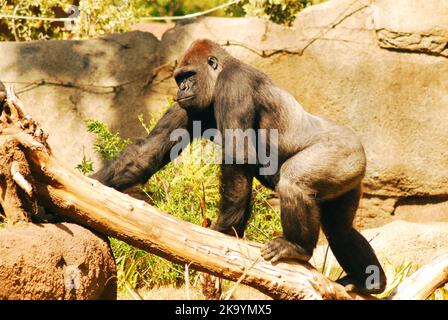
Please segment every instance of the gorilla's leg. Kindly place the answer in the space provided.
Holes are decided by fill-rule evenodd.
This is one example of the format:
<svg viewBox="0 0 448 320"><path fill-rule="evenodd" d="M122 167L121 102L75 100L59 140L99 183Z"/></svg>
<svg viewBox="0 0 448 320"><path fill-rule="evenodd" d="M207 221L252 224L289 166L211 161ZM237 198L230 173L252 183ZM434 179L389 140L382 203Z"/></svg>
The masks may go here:
<svg viewBox="0 0 448 320"><path fill-rule="evenodd" d="M267 260L275 262L281 259L295 259L303 261L308 261L311 257L319 236L320 224L320 214L316 197L317 192L310 183L311 180L307 177L309 173L315 171L312 161L304 161L305 159L312 160L308 155L308 151L296 155L285 162L282 166L280 172L280 178L276 188L280 195L281 217L283 236L267 243L262 249L262 256Z"/></svg>
<svg viewBox="0 0 448 320"><path fill-rule="evenodd" d="M365 157L361 146L343 132L336 131L330 136L324 136L318 137L321 141L307 147L283 163L280 169L280 178L277 188L280 195L283 238L276 239L266 244L262 250L262 254L267 260L276 261L280 259L290 259L309 260L316 245L319 233L321 216L320 205L323 201L336 198L358 186L363 177L365 169Z"/></svg>
<svg viewBox="0 0 448 320"><path fill-rule="evenodd" d="M384 291L387 281L383 270L372 248L367 240L357 231L352 226L353 221L359 202L361 194L360 187L359 187L333 200L327 201L321 205L323 230L329 242L331 249L339 263L348 275L339 281L353 290L368 293L379 293Z"/></svg>
<svg viewBox="0 0 448 320"><path fill-rule="evenodd" d="M275 239L265 244L262 250L262 255L266 260L270 260L274 263L281 259L294 259L304 261L308 261L311 257L318 239L320 227L319 211L313 191L304 185L301 186L284 178L280 178L277 188L280 194L281 212L281 219L283 231L283 237Z"/></svg>

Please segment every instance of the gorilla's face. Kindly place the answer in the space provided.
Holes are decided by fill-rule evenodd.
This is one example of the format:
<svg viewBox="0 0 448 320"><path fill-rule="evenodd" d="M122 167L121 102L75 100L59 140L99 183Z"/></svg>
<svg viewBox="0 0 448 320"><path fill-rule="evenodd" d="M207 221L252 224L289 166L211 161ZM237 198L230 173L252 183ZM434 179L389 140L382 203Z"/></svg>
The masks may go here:
<svg viewBox="0 0 448 320"><path fill-rule="evenodd" d="M206 40L200 40L193 43L184 55L178 67L174 72L174 77L179 88L175 100L184 109L196 111L200 111L213 106L215 84L219 74L222 69L219 59L215 54L214 50L217 45L210 41Z"/></svg>

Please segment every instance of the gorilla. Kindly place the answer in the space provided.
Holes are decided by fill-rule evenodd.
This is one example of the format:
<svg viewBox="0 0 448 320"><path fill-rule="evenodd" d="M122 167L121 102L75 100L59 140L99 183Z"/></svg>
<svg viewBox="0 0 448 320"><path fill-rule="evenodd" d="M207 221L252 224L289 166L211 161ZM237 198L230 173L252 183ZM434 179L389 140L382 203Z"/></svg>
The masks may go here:
<svg viewBox="0 0 448 320"><path fill-rule="evenodd" d="M283 235L265 244L261 251L263 257L273 263L284 259L309 260L317 243L321 225L333 253L347 274L340 282L351 290L368 293L381 293L386 287L386 276L370 244L352 225L361 198L361 182L365 174L366 162L365 152L360 141L351 129L306 112L293 96L274 83L267 75L236 59L216 43L205 39L193 42L181 59L173 75L179 89L175 99L177 103L166 112L149 135L124 149L121 154L91 177L106 185L121 190L146 181L174 158L169 151L179 142L170 138L170 134L177 129L183 129L192 134L194 121L200 121L202 130L213 128L221 132L230 129L275 129L279 136L275 143L265 140L270 150L275 150L279 167L273 174L263 174L260 168L265 164L248 162L248 156L259 149L244 144L243 158L235 163L222 162L221 167L221 192L220 213L212 228L221 232L242 237L251 214L252 179L257 178L264 186L279 192ZM228 150L226 138L222 140L223 158L234 154L234 150ZM377 271L373 283L369 270Z"/></svg>

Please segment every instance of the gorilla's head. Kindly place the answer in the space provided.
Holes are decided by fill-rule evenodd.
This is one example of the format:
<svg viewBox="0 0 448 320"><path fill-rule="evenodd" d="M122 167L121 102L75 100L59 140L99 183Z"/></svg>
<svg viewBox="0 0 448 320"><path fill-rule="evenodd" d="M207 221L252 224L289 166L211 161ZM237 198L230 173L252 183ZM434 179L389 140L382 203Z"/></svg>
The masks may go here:
<svg viewBox="0 0 448 320"><path fill-rule="evenodd" d="M208 108L213 105L215 85L219 75L225 65L226 61L232 57L217 44L209 40L204 39L193 42L181 59L178 67L174 72L174 77L179 88L175 100L182 107L187 110L200 111Z"/></svg>

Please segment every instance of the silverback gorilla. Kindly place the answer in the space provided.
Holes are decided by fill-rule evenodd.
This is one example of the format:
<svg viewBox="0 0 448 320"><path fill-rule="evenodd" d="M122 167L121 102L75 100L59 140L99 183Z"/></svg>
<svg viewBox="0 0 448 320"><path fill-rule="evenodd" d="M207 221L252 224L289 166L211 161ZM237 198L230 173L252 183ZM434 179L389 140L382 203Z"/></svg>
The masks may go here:
<svg viewBox="0 0 448 320"><path fill-rule="evenodd" d="M276 85L268 76L233 57L218 45L209 40L198 40L193 43L183 56L174 74L179 89L175 100L177 104L168 110L148 136L127 147L116 159L106 165L92 177L109 186L122 190L138 183L143 183L170 161L170 151L178 141L170 141L170 133L177 129L184 129L191 133L194 121L200 121L202 129L215 128L221 132L228 129L276 129L278 133L277 145L269 145L270 149L276 148L279 169L272 175L260 175L259 165L241 161L237 164L222 162L221 167L221 193L220 214L211 228L229 234L243 236L251 211L252 182L255 177L265 186L277 190L280 196L283 236L266 243L262 249L262 257L274 263L281 259L297 259L305 262L310 259L317 242L321 226L338 261L348 275L339 282L354 290L372 293L382 292L386 284L385 274L370 244L352 225L361 195L361 181L365 175L366 162L364 150L356 135L348 128L307 113L291 95ZM368 270L376 270L376 283L367 284L371 275ZM223 155L235 150L226 150L226 142L224 138ZM248 148L243 159L247 159Z"/></svg>

